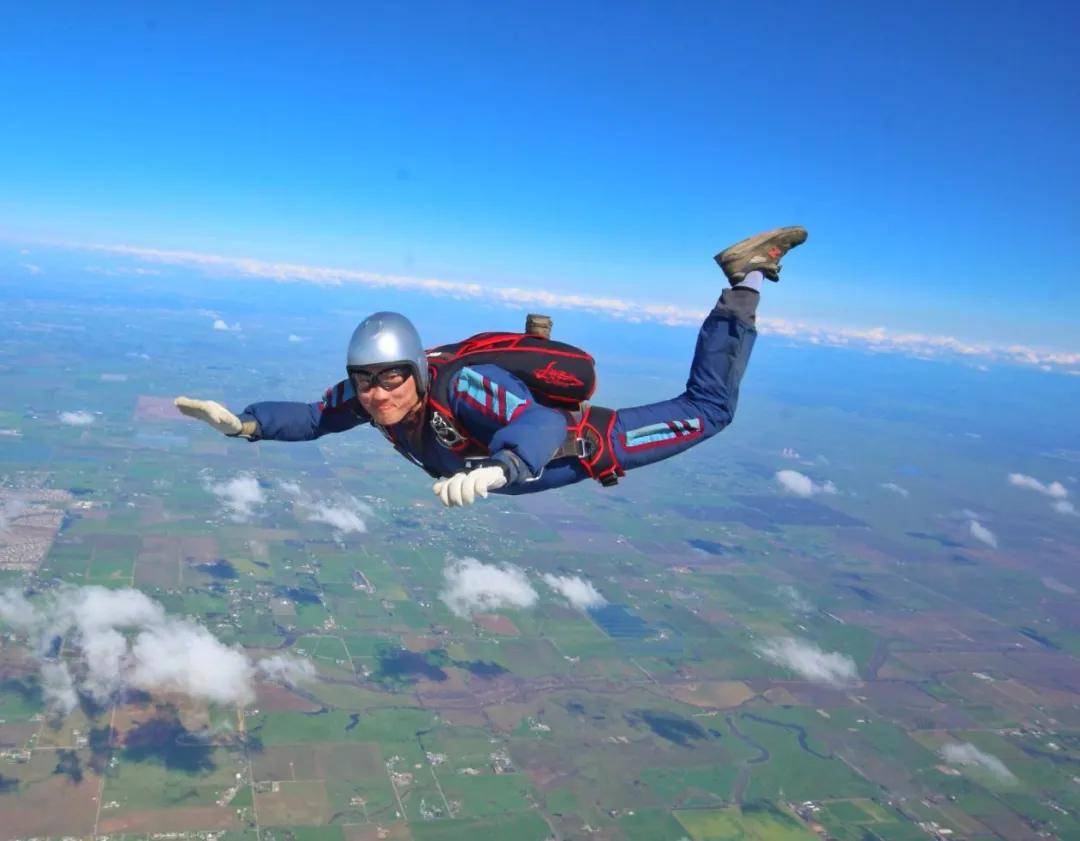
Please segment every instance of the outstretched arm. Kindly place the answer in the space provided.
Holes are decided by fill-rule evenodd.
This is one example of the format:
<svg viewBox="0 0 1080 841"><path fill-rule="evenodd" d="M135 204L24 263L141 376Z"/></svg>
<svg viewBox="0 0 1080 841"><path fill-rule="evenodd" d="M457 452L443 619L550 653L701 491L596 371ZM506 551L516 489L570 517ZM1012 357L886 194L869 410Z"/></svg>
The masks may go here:
<svg viewBox="0 0 1080 841"><path fill-rule="evenodd" d="M450 386L450 406L455 418L471 436L489 448L490 456L476 469L436 483L435 491L448 506L472 503L476 494L487 496L486 492L535 478L564 442L566 435L566 418L563 413L537 404L529 390L521 380L493 364L462 368Z"/></svg>
<svg viewBox="0 0 1080 841"><path fill-rule="evenodd" d="M342 381L326 391L321 400L313 403L273 401L255 403L248 406L237 416L218 403L181 397L174 401L182 413L208 423L225 434L252 440L304 441L316 439L325 434L345 431L363 423L370 422L370 418L360 405L349 381Z"/></svg>

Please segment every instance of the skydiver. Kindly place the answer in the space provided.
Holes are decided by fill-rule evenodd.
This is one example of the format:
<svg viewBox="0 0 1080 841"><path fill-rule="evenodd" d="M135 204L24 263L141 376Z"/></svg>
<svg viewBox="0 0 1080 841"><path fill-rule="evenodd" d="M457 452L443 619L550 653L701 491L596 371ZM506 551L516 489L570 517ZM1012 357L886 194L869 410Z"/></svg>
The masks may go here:
<svg viewBox="0 0 1080 841"><path fill-rule="evenodd" d="M756 311L763 279L778 281L782 256L808 238L805 228L793 226L762 233L736 243L714 257L730 283L700 328L685 392L673 399L620 410L584 405L582 411L567 411L542 405L522 380L496 364L474 364L459 368L445 385L446 406L431 398L432 368L416 328L401 314L380 311L364 319L355 330L347 348L347 378L326 391L322 400L313 403L261 402L250 404L238 416L214 401L177 397L174 403L183 414L204 421L226 435L250 440L307 441L369 423L379 429L398 451L437 480L432 488L446 506L465 506L492 492L514 494L535 492L594 478L606 486L614 484L625 472L676 455L714 435L732 422L739 388L756 336Z"/></svg>

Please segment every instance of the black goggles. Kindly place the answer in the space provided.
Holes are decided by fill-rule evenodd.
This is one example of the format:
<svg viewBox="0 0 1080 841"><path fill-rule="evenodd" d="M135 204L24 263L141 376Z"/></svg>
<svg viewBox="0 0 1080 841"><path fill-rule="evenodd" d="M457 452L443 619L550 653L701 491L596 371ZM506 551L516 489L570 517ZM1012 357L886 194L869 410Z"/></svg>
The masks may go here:
<svg viewBox="0 0 1080 841"><path fill-rule="evenodd" d="M391 391L403 385L412 375L411 368L404 366L394 366L375 371L353 368L348 369L350 380L357 393L364 393L369 391L377 385L387 391Z"/></svg>

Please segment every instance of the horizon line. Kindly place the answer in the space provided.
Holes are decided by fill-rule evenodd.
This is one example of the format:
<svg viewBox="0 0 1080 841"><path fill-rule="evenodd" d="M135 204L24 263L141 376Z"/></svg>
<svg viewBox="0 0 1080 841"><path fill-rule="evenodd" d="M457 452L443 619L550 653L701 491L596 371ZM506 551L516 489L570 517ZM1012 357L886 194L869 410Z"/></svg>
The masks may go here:
<svg viewBox="0 0 1080 841"><path fill-rule="evenodd" d="M567 294L505 286L370 272L363 270L298 263L269 261L251 257L237 257L187 250L154 248L124 244L55 242L37 240L34 245L116 255L151 264L194 269L208 275L240 276L282 283L309 283L321 286L356 284L371 287L387 287L424 293L437 297L480 298L497 303L586 312L632 323L655 323L667 326L698 326L709 310L620 298ZM1080 352L1036 348L1027 345L968 342L953 336L891 330L884 326L865 327L818 324L788 319L762 316L757 323L760 332L784 337L795 343L896 354L923 359L953 359L984 367L986 363L1018 365L1080 377Z"/></svg>

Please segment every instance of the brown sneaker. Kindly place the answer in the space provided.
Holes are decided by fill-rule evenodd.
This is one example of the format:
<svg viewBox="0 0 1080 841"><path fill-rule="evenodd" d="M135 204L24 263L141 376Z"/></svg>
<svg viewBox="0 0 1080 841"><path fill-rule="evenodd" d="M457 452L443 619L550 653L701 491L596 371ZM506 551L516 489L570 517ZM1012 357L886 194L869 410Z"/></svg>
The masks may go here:
<svg viewBox="0 0 1080 841"><path fill-rule="evenodd" d="M764 276L773 281L778 281L780 269L779 260L791 249L805 242L807 238L807 230L800 226L791 226L771 230L745 239L729 247L713 257L733 286L742 281L748 272L756 270L761 271Z"/></svg>

